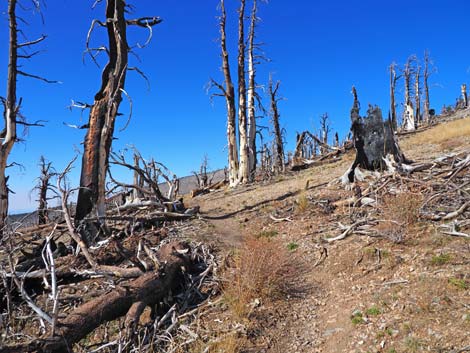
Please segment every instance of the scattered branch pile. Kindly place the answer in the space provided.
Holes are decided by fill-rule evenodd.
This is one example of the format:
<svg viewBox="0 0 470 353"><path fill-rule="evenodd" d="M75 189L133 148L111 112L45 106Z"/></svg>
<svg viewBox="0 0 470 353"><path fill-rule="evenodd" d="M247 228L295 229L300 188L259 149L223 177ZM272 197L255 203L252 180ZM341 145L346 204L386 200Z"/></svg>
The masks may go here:
<svg viewBox="0 0 470 353"><path fill-rule="evenodd" d="M325 238L325 242L335 242L353 234L374 237L385 237L397 242L403 241L409 235L417 231L416 225L425 220L434 222L441 233L452 236L470 238L470 165L470 150L460 152L443 156L429 162L406 165L389 164L389 170L381 174L370 175L364 180L356 182L353 187L354 196L347 199L336 201L333 205L337 207L347 207L351 225L345 225L339 222L340 232L338 236Z"/></svg>
<svg viewBox="0 0 470 353"><path fill-rule="evenodd" d="M218 282L212 279L217 267L214 256L209 248L202 244L190 243L184 240L198 230L194 224L182 221L191 217L191 213L165 212L154 205L140 205L115 210L107 216L109 237L95 241L92 247L81 241L66 210L66 224L49 224L27 229L18 228L3 239L0 269L2 279L0 308L2 316L2 328L7 334L0 352L55 352L93 350L108 352L128 351L133 346L162 353L172 343L174 331L182 331L194 339L190 331L184 324L205 300L218 293ZM79 243L78 254L72 254L73 249L63 244L69 242L71 237ZM94 340L81 340L93 333ZM38 244L37 239L46 239Z"/></svg>

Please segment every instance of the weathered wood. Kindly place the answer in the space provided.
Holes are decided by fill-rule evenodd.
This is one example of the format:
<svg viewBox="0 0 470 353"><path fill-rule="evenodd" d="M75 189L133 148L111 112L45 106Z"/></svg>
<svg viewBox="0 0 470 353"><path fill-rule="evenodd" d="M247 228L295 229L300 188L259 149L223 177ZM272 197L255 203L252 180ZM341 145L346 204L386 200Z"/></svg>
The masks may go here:
<svg viewBox="0 0 470 353"><path fill-rule="evenodd" d="M182 272L182 268L188 269L191 261L183 254L188 248L187 244L174 242L163 246L158 254L160 263L165 264L157 271L149 272L130 282L118 286L105 295L100 296L78 307L57 323L59 336L49 339L37 340L24 344L1 347L0 353L24 352L47 352L58 353L67 352L73 344L81 340L103 323L114 320L126 314L126 323L130 325L136 323L143 309L147 306L156 304L173 289L179 284L178 278Z"/></svg>
<svg viewBox="0 0 470 353"><path fill-rule="evenodd" d="M228 162L229 182L232 187L238 184L239 164L236 136L236 114L235 97L233 81L232 81L230 69L229 58L226 41L226 18L225 1L221 0L220 5L221 10L220 25L222 61L222 69L225 80L225 88L219 87L223 90L223 94L226 100L227 112L227 134L228 156Z"/></svg>
<svg viewBox="0 0 470 353"><path fill-rule="evenodd" d="M128 59L127 28L124 16L126 3L122 0L108 0L106 4L106 23L109 45L109 60L103 72L101 88L95 96L95 100L89 115L89 126L85 139L80 182L80 187L78 195L75 222L83 220L92 210L96 205L99 216L104 216L105 210L105 182L108 165L108 158L113 136L115 121L122 98L122 92L125 83Z"/></svg>
<svg viewBox="0 0 470 353"><path fill-rule="evenodd" d="M356 157L354 163L348 171L347 176L350 182L354 181L355 168L360 167L367 170L384 170L387 166L384 160L387 155L392 155L395 162L400 163L406 162L406 158L401 151L395 138L391 122L388 120L383 122L382 111L376 106L369 106L366 117L360 117L360 106L355 88L353 86L354 102L351 111L351 120L352 124L351 129L353 133L354 146L356 150Z"/></svg>
<svg viewBox="0 0 470 353"><path fill-rule="evenodd" d="M5 125L4 129L1 133L0 158L0 233L3 232L8 212L8 188L7 184L8 178L5 173L8 158L11 151L16 140L17 115L18 111L16 92L17 82L17 66L18 56L17 52L18 48L16 8L17 0L9 0L8 5L9 33L9 55L6 99L4 102L4 115Z"/></svg>
<svg viewBox="0 0 470 353"><path fill-rule="evenodd" d="M247 92L248 116L248 144L249 160L250 180L253 180L256 172L257 157L256 148L256 135L257 131L255 101L256 75L255 64L255 31L257 20L257 0L253 0L253 5L250 17L250 25L248 37L248 88Z"/></svg>
<svg viewBox="0 0 470 353"><path fill-rule="evenodd" d="M274 168L276 172L285 172L285 166L284 145L283 141L282 132L279 122L280 116L277 103L278 103L279 99L277 95L280 85L280 80L274 86L272 79L271 75L270 75L268 92L270 97L271 111L270 111L274 134L274 147L275 153Z"/></svg>
<svg viewBox="0 0 470 353"><path fill-rule="evenodd" d="M238 123L240 159L239 172L238 178L240 183L244 184L250 181L249 153L247 122L247 94L245 74L245 51L246 51L244 30L245 12L245 8L246 0L240 0L240 4L238 22Z"/></svg>

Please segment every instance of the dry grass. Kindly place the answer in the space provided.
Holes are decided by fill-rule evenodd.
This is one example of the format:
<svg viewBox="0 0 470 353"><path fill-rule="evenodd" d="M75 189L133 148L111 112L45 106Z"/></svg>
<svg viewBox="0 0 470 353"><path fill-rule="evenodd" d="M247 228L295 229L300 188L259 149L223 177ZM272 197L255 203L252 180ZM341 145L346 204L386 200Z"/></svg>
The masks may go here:
<svg viewBox="0 0 470 353"><path fill-rule="evenodd" d="M298 197L296 200L296 206L295 211L298 213L303 213L308 210L309 206L309 201L307 196L305 192L302 192Z"/></svg>
<svg viewBox="0 0 470 353"><path fill-rule="evenodd" d="M287 248L280 239L262 237L260 238L248 238L234 259L234 265L231 271L226 275L226 285L224 289L224 296L233 314L240 318L247 318L253 309L255 300L259 300L262 302L268 302L277 299L290 292L294 287L298 279L300 267L295 257Z"/></svg>
<svg viewBox="0 0 470 353"><path fill-rule="evenodd" d="M441 124L428 130L424 131L409 138L400 143L405 149L412 149L416 147L416 145L433 144L437 144L444 149L452 149L463 145L465 141L470 138L470 119L466 118Z"/></svg>
<svg viewBox="0 0 470 353"><path fill-rule="evenodd" d="M395 242L402 242L407 234L414 229L415 229L419 220L419 210L423 201L423 196L407 191L394 195L389 195L384 198L383 201L382 213L384 221L379 224L378 229L386 236Z"/></svg>

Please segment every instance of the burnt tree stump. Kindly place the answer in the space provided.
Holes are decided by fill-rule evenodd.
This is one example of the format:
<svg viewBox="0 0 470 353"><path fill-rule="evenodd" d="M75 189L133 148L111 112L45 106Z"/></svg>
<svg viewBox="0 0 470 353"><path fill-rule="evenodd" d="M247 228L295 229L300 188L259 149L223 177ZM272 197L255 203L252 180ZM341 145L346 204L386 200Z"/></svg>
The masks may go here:
<svg viewBox="0 0 470 353"><path fill-rule="evenodd" d="M366 117L360 117L360 105L355 87L353 87L352 92L354 96L354 102L351 111L351 129L353 136L354 146L356 150L356 157L354 162L346 174L349 182L354 182L356 169L358 167L371 171L381 171L387 169L386 159L390 154L394 161L399 164L409 162L402 152L394 135L392 124L390 120L384 121L380 107L369 105Z"/></svg>

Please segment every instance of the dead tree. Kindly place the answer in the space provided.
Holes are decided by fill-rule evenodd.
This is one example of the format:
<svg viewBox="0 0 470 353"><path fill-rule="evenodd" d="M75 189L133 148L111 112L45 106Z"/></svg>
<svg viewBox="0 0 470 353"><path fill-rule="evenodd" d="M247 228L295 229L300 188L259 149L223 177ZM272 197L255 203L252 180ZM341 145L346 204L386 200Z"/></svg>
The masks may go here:
<svg viewBox="0 0 470 353"><path fill-rule="evenodd" d="M220 4L221 14L219 23L221 36L220 40L222 61L222 69L225 81L225 87L212 79L211 84L219 89L221 93L216 95L225 97L227 109L227 133L228 161L229 185L233 187L238 184L239 168L239 164L237 144L236 133L236 113L235 94L233 82L231 77L231 73L229 59L229 54L227 49L226 30L226 13L224 0L220 0Z"/></svg>
<svg viewBox="0 0 470 353"><path fill-rule="evenodd" d="M421 66L417 65L415 73L415 103L415 128L417 128L419 123L421 123L421 95L420 78L420 74Z"/></svg>
<svg viewBox="0 0 470 353"><path fill-rule="evenodd" d="M56 188L51 182L51 179L57 175L57 174L52 166L52 162L47 162L43 156L41 156L39 164L40 170L40 175L38 179L38 183L34 189L38 191L38 224L45 224L49 222L48 207L48 201L57 197L57 195L52 197L48 197L48 192L57 193Z"/></svg>
<svg viewBox="0 0 470 353"><path fill-rule="evenodd" d="M270 113L273 126L274 138L274 150L275 154L274 169L277 173L285 171L285 165L284 146L282 132L279 121L280 116L278 108L278 101L283 99L278 97L278 92L280 85L280 81L277 81L275 85L274 85L272 80L272 76L270 75L268 92L270 97L271 107Z"/></svg>
<svg viewBox="0 0 470 353"><path fill-rule="evenodd" d="M468 107L468 99L466 87L466 84L462 84L461 87L461 92L463 104L463 107L466 108Z"/></svg>
<svg viewBox="0 0 470 353"><path fill-rule="evenodd" d="M376 106L369 106L366 117L360 117L360 107L355 86L352 90L354 98L354 102L351 111L351 129L353 136L354 146L356 150L356 157L354 162L343 177L343 182L355 182L356 168L360 167L367 170L383 170L387 168L385 160L390 154L396 163L403 163L407 161L404 155L401 151L395 137L390 121L383 121L381 110Z"/></svg>
<svg viewBox="0 0 470 353"><path fill-rule="evenodd" d="M162 193L159 186L159 178L162 177L168 185L169 192L176 187L176 180L173 173L161 163L157 162L152 158L147 162L136 149L134 152L134 163L132 164L127 162L124 153L111 153L110 158L110 163L114 165L123 166L137 174L140 181L138 184L127 184L118 181L114 178L109 170L108 171L110 178L117 186L132 190L137 189L142 194L144 198L148 198L162 203L170 201L170 197L165 197Z"/></svg>
<svg viewBox="0 0 470 353"><path fill-rule="evenodd" d="M75 220L77 223L84 219L95 208L99 218L103 218L105 214L105 185L110 151L113 138L115 122L123 94L127 95L124 89L127 70L129 70L128 61L129 46L127 42L127 25L134 25L149 29L162 21L158 18L141 18L133 20L126 20L125 16L126 10L126 4L124 0L106 0L106 19L104 23L97 20L93 20L87 39L87 47L92 30L97 25L106 28L109 46L106 50L109 55L109 60L103 71L101 88L94 97L94 102L90 109L88 128L85 139L79 190L78 195ZM94 49L86 48L91 53Z"/></svg>
<svg viewBox="0 0 470 353"><path fill-rule="evenodd" d="M416 129L416 125L413 106L411 99L411 81L416 71L414 65L416 61L416 56L410 56L404 66L403 70L405 95L404 109L403 124L404 129L408 131L414 130Z"/></svg>
<svg viewBox="0 0 470 353"><path fill-rule="evenodd" d="M257 131L255 102L256 90L256 82L255 78L256 74L255 65L255 33L256 23L258 22L257 13L257 0L253 0L253 5L250 17L250 25L248 37L248 79L247 102L248 106L247 110L248 118L248 150L249 160L250 180L253 180L256 169L257 160L256 147L256 131Z"/></svg>
<svg viewBox="0 0 470 353"><path fill-rule="evenodd" d="M392 128L393 126L394 131L396 131L398 127L397 112L396 113L395 93L396 85L397 81L401 78L401 75L397 75L396 69L397 65L397 64L393 62L390 66L389 68L390 74L390 109Z"/></svg>
<svg viewBox="0 0 470 353"><path fill-rule="evenodd" d="M22 30L18 28L17 19L17 6L21 6L17 0L8 0L8 7L9 35L8 63L6 97L0 97L2 103L4 107L4 126L0 133L0 235L3 231L8 212L9 202L9 197L8 178L5 174L8 163L8 158L13 147L17 139L17 125L30 126L42 126L40 122L32 123L28 123L21 119L22 115L20 113L21 99L17 102L17 83L19 75L41 80L50 83L57 82L48 80L42 77L19 70L18 59L28 59L38 53L27 53L19 54L18 50L29 48L40 43L46 38L44 35L37 39L18 44L18 33L22 33ZM32 1L34 8L39 11L40 1Z"/></svg>
<svg viewBox="0 0 470 353"><path fill-rule="evenodd" d="M329 120L328 113L325 113L320 116L320 129L321 137L320 137L323 144L325 144L320 147L321 154L323 154L327 152L325 145L328 145L328 137L330 130L331 132L329 125Z"/></svg>
<svg viewBox="0 0 470 353"><path fill-rule="evenodd" d="M423 75L424 97L424 105L423 120L426 124L429 123L431 118L430 113L431 108L430 108L429 85L428 81L430 76L436 71L436 69L433 64L432 60L430 59L430 55L427 49L424 54L424 68Z"/></svg>
<svg viewBox="0 0 470 353"><path fill-rule="evenodd" d="M238 22L238 119L239 141L240 157L239 174L238 178L240 183L247 183L250 179L249 153L248 136L247 113L247 92L245 74L245 51L246 51L244 30L245 10L245 0L240 0L240 4Z"/></svg>

